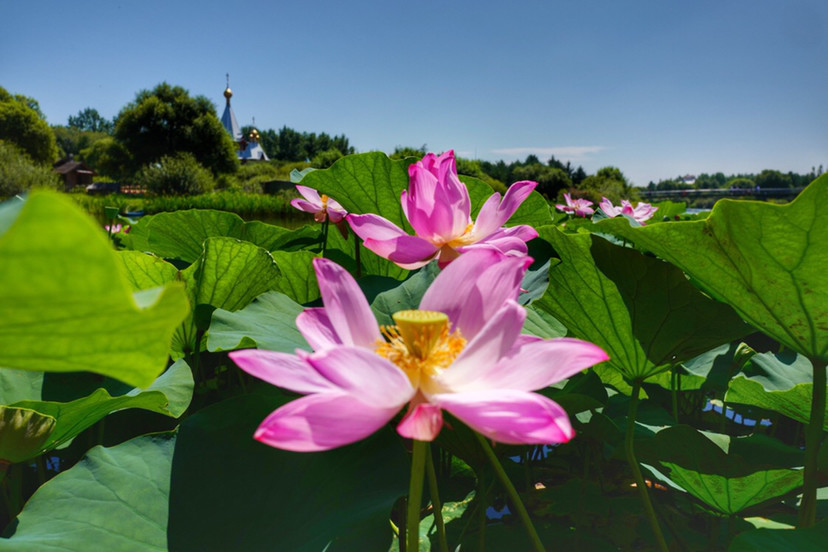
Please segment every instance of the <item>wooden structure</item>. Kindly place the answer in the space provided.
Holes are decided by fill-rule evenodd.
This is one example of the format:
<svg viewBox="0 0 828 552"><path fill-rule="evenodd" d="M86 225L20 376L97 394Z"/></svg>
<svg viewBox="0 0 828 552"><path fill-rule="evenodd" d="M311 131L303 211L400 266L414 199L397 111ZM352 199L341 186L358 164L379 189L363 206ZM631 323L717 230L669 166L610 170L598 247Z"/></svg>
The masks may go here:
<svg viewBox="0 0 828 552"><path fill-rule="evenodd" d="M93 183L93 177L98 175L95 171L82 162L74 160L73 154L69 154L68 159L63 159L54 164L53 168L62 178L64 182L64 189L67 193L77 186L86 186Z"/></svg>

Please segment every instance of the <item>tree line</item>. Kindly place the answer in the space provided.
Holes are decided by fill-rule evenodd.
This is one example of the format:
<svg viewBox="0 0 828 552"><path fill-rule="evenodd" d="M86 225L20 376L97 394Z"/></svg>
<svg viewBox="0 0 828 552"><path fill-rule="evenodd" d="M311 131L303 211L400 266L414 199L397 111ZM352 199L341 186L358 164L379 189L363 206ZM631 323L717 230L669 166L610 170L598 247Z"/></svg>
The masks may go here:
<svg viewBox="0 0 828 552"><path fill-rule="evenodd" d="M712 189L722 189L737 188L741 189L766 188L803 188L823 173L823 165L812 167L810 172L802 174L791 171L786 173L776 170L766 169L757 174L753 173L745 173L726 175L721 172L711 174L703 173L697 176L690 175L661 180L657 183L651 181L646 188L651 191L666 190Z"/></svg>
<svg viewBox="0 0 828 552"><path fill-rule="evenodd" d="M345 135L297 131L286 126L279 129L257 129L261 146L271 161L240 166L236 145L219 120L215 104L203 95L192 96L183 87L162 83L151 89L141 90L112 120L106 119L95 108L87 107L68 117L67 124L50 126L35 99L0 90L0 160L5 159L6 171L17 171L19 182L30 182L34 175L46 173L30 170L24 178L21 167L30 162L35 167L50 167L56 160L72 155L94 169L100 177L143 184L160 193L199 193L218 187L236 187L249 191L261 191L262 182L289 178L290 169L307 167L326 168L341 157L356 152ZM616 202L622 198L637 199L637 191L618 167L603 167L593 174L550 156L545 162L535 155L528 155L525 160L513 162L458 159L458 172L483 180L497 191L505 192L507 185L520 180L538 181L537 191L552 201L560 200L564 191L596 202L605 196ZM735 187L803 187L823 172L821 167L803 175L769 170L753 175L701 174L693 181L680 177L649 183L649 190ZM397 147L390 157L422 157L427 150L423 147ZM0 194L6 196L16 193L15 186L7 185ZM242 130L246 138L254 128L246 126ZM23 155L25 163L9 160ZM12 176L6 175L4 182L15 181Z"/></svg>

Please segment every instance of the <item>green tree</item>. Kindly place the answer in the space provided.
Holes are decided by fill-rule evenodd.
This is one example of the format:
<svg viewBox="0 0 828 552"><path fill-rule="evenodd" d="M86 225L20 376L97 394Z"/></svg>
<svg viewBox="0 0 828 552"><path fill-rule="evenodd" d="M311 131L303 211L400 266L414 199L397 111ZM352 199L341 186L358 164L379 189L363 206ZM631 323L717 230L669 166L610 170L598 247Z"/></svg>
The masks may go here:
<svg viewBox="0 0 828 552"><path fill-rule="evenodd" d="M456 157L457 174L470 176L478 179L489 185L495 192L506 193L507 187L504 183L493 178L484 172L479 161Z"/></svg>
<svg viewBox="0 0 828 552"><path fill-rule="evenodd" d="M144 166L137 176L138 183L146 188L150 192L160 195L196 195L212 190L215 186L215 182L210 171L200 165L194 156L187 152L179 152L174 155L162 157L159 162Z"/></svg>
<svg viewBox="0 0 828 552"><path fill-rule="evenodd" d="M573 173L571 178L574 186L579 186L588 176L582 166L579 166Z"/></svg>
<svg viewBox="0 0 828 552"><path fill-rule="evenodd" d="M235 173L239 165L234 142L217 117L215 107L205 96L190 97L188 92L182 87L161 83L152 90L140 91L133 102L127 105L118 115L115 130L115 138L131 153L133 169L158 161L163 157L187 151L203 166L215 173Z"/></svg>
<svg viewBox="0 0 828 552"><path fill-rule="evenodd" d="M632 191L626 178L621 171L621 170L615 167L605 167L598 170L595 175L591 175L585 178L580 184L578 188L586 192L587 199L597 204L605 197L609 199L614 203L619 203L622 198L626 199L631 195Z"/></svg>
<svg viewBox="0 0 828 552"><path fill-rule="evenodd" d="M58 175L50 167L33 163L27 154L13 143L0 140L0 198L7 198L34 188L41 187L57 189L60 183Z"/></svg>
<svg viewBox="0 0 828 552"><path fill-rule="evenodd" d="M18 94L13 95L1 87L0 88L0 102L12 101L16 101L25 105L34 111L41 120L46 121L46 115L43 113L37 100L33 98Z"/></svg>
<svg viewBox="0 0 828 552"><path fill-rule="evenodd" d="M311 161L311 166L318 169L324 169L329 167L339 159L343 157L343 154L338 149L332 148L317 154Z"/></svg>
<svg viewBox="0 0 828 552"><path fill-rule="evenodd" d="M102 176L118 179L126 178L132 174L133 160L128 150L119 142L113 137L107 136L94 142L87 148L80 151L80 158Z"/></svg>
<svg viewBox="0 0 828 552"><path fill-rule="evenodd" d="M392 159L403 159L411 157L421 160L427 153L427 145L424 144L418 148L407 146L396 146L394 151L388 157Z"/></svg>
<svg viewBox="0 0 828 552"><path fill-rule="evenodd" d="M560 190L569 189L572 185L572 181L563 169L547 165L543 165L538 163L516 167L512 173L512 177L515 181L526 180L534 181L538 183L536 190L548 199L552 199L556 198Z"/></svg>
<svg viewBox="0 0 828 552"><path fill-rule="evenodd" d="M725 186L727 188L734 189L752 189L756 187L756 183L751 179L743 177L736 177L728 181Z"/></svg>
<svg viewBox="0 0 828 552"><path fill-rule="evenodd" d="M306 148L306 136L291 128L283 126L278 133L276 147L273 158L285 161L303 161L308 158Z"/></svg>
<svg viewBox="0 0 828 552"><path fill-rule="evenodd" d="M55 135L61 158L73 153L77 158L82 150L89 148L96 142L109 136L105 133L101 132L83 131L67 126L53 126L52 129Z"/></svg>
<svg viewBox="0 0 828 552"><path fill-rule="evenodd" d="M763 188L788 188L792 187L792 179L788 174L784 174L779 171L766 169L756 176L755 181L756 186Z"/></svg>
<svg viewBox="0 0 828 552"><path fill-rule="evenodd" d="M13 96L4 89L0 87L0 139L15 144L25 152L33 162L40 164L52 164L58 157L58 151L55 134L39 113L37 102L24 96ZM33 101L38 110L31 107Z"/></svg>
<svg viewBox="0 0 828 552"><path fill-rule="evenodd" d="M84 132L93 132L111 134L114 130L114 123L100 115L96 109L88 107L78 112L77 116L69 116L67 127Z"/></svg>

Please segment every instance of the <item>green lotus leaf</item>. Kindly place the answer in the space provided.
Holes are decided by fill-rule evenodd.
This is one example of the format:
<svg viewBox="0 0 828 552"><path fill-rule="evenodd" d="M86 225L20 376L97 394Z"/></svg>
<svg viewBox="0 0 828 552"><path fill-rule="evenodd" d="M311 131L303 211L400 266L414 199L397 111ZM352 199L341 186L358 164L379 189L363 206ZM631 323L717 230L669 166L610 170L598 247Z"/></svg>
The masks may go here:
<svg viewBox="0 0 828 552"><path fill-rule="evenodd" d="M100 550L130 552L167 552L167 528L170 476L175 440L175 434L165 433L140 437L111 448L95 447L77 464L44 484L33 495L17 518L18 522L11 537L0 539L0 551L19 552L73 552L81 550Z"/></svg>
<svg viewBox="0 0 828 552"><path fill-rule="evenodd" d="M209 323L209 317L213 310L218 308L230 311L236 311L246 306L258 295L267 291L280 289L282 273L272 255L266 249L233 238L211 237L204 240L201 257L185 270L179 271L171 264L155 256L131 251L120 252L118 256L124 270L135 289L156 284L160 281L181 280L186 286L187 293L194 308L193 312L175 332L172 347L173 354L178 356L195 350L198 328L201 323L199 316L205 320L203 330Z"/></svg>
<svg viewBox="0 0 828 552"><path fill-rule="evenodd" d="M749 330L730 307L707 297L690 284L682 272L673 266L629 248L617 246L594 234L566 234L553 227L546 226L539 229L541 237L550 242L562 260L550 269L550 282L547 292L532 305L551 314L567 327L572 336L592 342L603 348L611 356L606 365L617 370L630 380L642 380L721 344L747 334Z"/></svg>
<svg viewBox="0 0 828 552"><path fill-rule="evenodd" d="M134 294L117 263L111 244L104 231L69 199L55 193L41 192L32 194L19 209L13 223L6 218L15 214L13 208L4 209L0 217L6 230L0 237L0 353L0 367L38 371L90 371L116 378L133 386L148 387L165 368L173 332L187 314L189 307L183 285L175 283Z"/></svg>
<svg viewBox="0 0 828 552"><path fill-rule="evenodd" d="M278 283L277 290L283 293L298 303L303 304L309 303L319 298L320 294L315 272L313 268L312 262L316 255L308 251L287 252L283 251L273 251L272 255L281 271L282 277Z"/></svg>
<svg viewBox="0 0 828 552"><path fill-rule="evenodd" d="M274 292L266 292L255 299L247 306L236 312L218 309L213 312L211 323L206 335L208 351L225 351L243 348L255 348L292 353L297 349L310 350L309 346L296 326L296 318L303 311L303 307L282 293Z"/></svg>
<svg viewBox="0 0 828 552"><path fill-rule="evenodd" d="M631 241L641 248L652 252L686 272L696 284L712 296L731 305L744 320L781 343L806 356L828 362L828 280L824 277L828 262L828 224L828 173L814 181L791 203L784 205L750 201L719 200L706 220L652 225L633 229L625 221L613 219L597 223L601 228Z"/></svg>
<svg viewBox="0 0 828 552"><path fill-rule="evenodd" d="M31 409L56 420L53 431L43 443L39 453L63 446L80 433L112 412L132 408L136 408L154 412L175 418L179 417L185 412L191 401L194 385L191 369L183 360L178 360L146 390L132 389L126 393L113 396L107 389L97 388L87 396L68 402L63 402L40 400L25 400L14 403L13 407Z"/></svg>
<svg viewBox="0 0 828 552"><path fill-rule="evenodd" d="M526 308L527 316L524 324L523 333L546 339L565 337L567 333L567 328L556 318L546 311L530 306Z"/></svg>
<svg viewBox="0 0 828 552"><path fill-rule="evenodd" d="M408 167L413 160L391 160L381 151L347 156L334 163L329 169L312 171L303 177L302 185L315 189L321 194L326 194L337 201L350 213L363 214L368 213L379 214L410 234L414 233L402 209L401 193L409 187ZM533 193L521 206L508 222L507 226L519 224L550 224L552 220L547 203L539 194ZM362 274L386 276L402 280L408 272L364 249L361 258ZM327 256L355 273L353 237L346 241L336 231L330 231ZM461 180L467 185L472 203L472 215L476 214L485 201L493 192L490 186L475 178L463 176Z"/></svg>
<svg viewBox="0 0 828 552"><path fill-rule="evenodd" d="M756 529L743 532L735 537L728 548L728 552L754 552L758 551L767 552L823 552L828 541L828 520L824 520L809 528L793 530L787 529Z"/></svg>
<svg viewBox="0 0 828 552"><path fill-rule="evenodd" d="M0 462L13 463L21 462L38 455L44 444L55 429L56 421L54 417L26 408L14 406L0 406Z"/></svg>
<svg viewBox="0 0 828 552"><path fill-rule="evenodd" d="M400 199L402 191L407 189L409 183L408 168L410 161L389 159L383 152L371 152L362 154L350 155L339 159L328 169L312 171L303 177L302 185L316 190L321 194L325 194L340 203L349 213L362 214L368 213L379 214L409 233L413 231L405 216Z"/></svg>
<svg viewBox="0 0 828 552"><path fill-rule="evenodd" d="M348 549L345 543L349 541L356 550L388 550L392 536L388 515L396 499L407 492L410 462L397 434L390 427L356 444L329 451L311 454L287 452L269 447L252 439L255 429L269 413L289 399L269 385L246 395L228 399L199 411L185 420L179 429L171 477L168 541L170 549L182 552L212 550L287 550L295 552ZM366 546L354 540L354 535L367 535L382 545Z"/></svg>
<svg viewBox="0 0 828 552"><path fill-rule="evenodd" d="M0 405L5 404L11 404L23 400L27 400L40 397L45 375L43 372L24 371L18 370L0 370Z"/></svg>
<svg viewBox="0 0 828 552"><path fill-rule="evenodd" d="M372 309L377 320L380 325L394 325L392 314L401 310L417 309L424 294L440 272L436 262L432 262L419 270L402 283L391 289L378 293L371 304Z"/></svg>
<svg viewBox="0 0 828 552"><path fill-rule="evenodd" d="M724 435L704 434L687 425L679 425L659 431L653 439L639 448L640 457L652 463L658 462L668 470L670 480L722 515L733 515L763 502L786 495L801 486L803 474L802 469L792 469L788 466L801 466L804 458L799 450L782 450L784 446L768 438L752 440L748 443L740 443L740 439Z"/></svg>
<svg viewBox="0 0 828 552"><path fill-rule="evenodd" d="M746 404L777 412L806 424L810 421L813 386L813 370L811 362L805 357L791 352L783 352L778 354L762 353L754 355L746 365L742 373L730 380L725 400L730 403ZM825 430L828 430L828 408L826 408L826 416L823 420Z"/></svg>
<svg viewBox="0 0 828 552"><path fill-rule="evenodd" d="M533 192L520 206L510 219L504 225L508 227L525 224L537 227L552 224L553 220L548 202L538 192ZM467 185L472 203L472 214L474 218L485 202L493 193L492 188L484 182L473 177L461 175L459 179Z"/></svg>
<svg viewBox="0 0 828 552"><path fill-rule="evenodd" d="M256 221L246 222L237 214L223 211L195 209L190 209L142 217L122 239L125 246L137 251L150 252L160 257L188 263L194 263L202 254L204 241L211 237L228 237L250 242L268 250L276 250L292 235L291 231L285 228Z"/></svg>

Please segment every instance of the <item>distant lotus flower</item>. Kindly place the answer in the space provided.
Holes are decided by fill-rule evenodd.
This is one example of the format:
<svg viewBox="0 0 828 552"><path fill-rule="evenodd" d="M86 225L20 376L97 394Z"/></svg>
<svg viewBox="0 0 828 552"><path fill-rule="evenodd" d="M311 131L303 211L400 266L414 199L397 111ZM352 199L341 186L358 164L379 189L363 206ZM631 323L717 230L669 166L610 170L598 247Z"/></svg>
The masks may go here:
<svg viewBox="0 0 828 552"><path fill-rule="evenodd" d="M108 233L113 234L119 233L123 231L125 233L129 233L131 227L130 225L114 224L112 225L105 225L104 227Z"/></svg>
<svg viewBox="0 0 828 552"><path fill-rule="evenodd" d="M524 225L507 228L502 227L537 186L535 182L523 181L512 184L501 201L500 193L493 194L481 208L476 221L471 219L471 202L467 188L458 177L454 152L449 151L439 156L430 154L409 167L410 187L401 194L402 208L416 235L411 237L393 223L375 214L348 215L347 219L355 233L359 235L368 249L406 269L416 269L436 258L442 268L463 253L474 248L492 248L511 255L527 255L526 242L538 236L534 228Z"/></svg>
<svg viewBox="0 0 828 552"><path fill-rule="evenodd" d="M272 384L306 395L281 407L269 415L254 433L256 439L273 447L302 452L328 450L364 439L385 425L407 404L409 409L396 429L402 436L422 441L434 440L443 426L442 409L447 411L483 435L499 442L515 444L546 444L567 442L574 434L566 413L557 403L532 391L547 387L608 358L604 351L592 344L569 338L545 340L520 334L527 313L515 300L530 258L505 255L493 249L476 249L461 256L440 273L421 300L420 310L395 312L395 326L379 328L370 306L352 276L330 260L316 258L314 263L324 307L308 309L299 315L296 324L315 352L297 351L296 355L251 349L233 352L229 356L245 371Z"/></svg>
<svg viewBox="0 0 828 552"><path fill-rule="evenodd" d="M647 203L639 202L635 208L633 208L630 201L626 200L621 200L621 206L615 207L609 199L603 198L599 206L610 218L615 217L622 214L630 217L642 224L653 216L658 209Z"/></svg>
<svg viewBox="0 0 828 552"><path fill-rule="evenodd" d="M570 195L565 193L564 197L567 205L557 204L556 208L561 211L581 217L586 217L592 215L595 210L591 207L593 203L585 199L578 199L572 200Z"/></svg>
<svg viewBox="0 0 828 552"><path fill-rule="evenodd" d="M335 224L341 222L348 213L339 203L325 195L320 196L316 190L305 186L296 185L296 189L305 199L298 198L291 201L291 205L299 210L314 214L314 221L322 223L329 219L331 223Z"/></svg>

